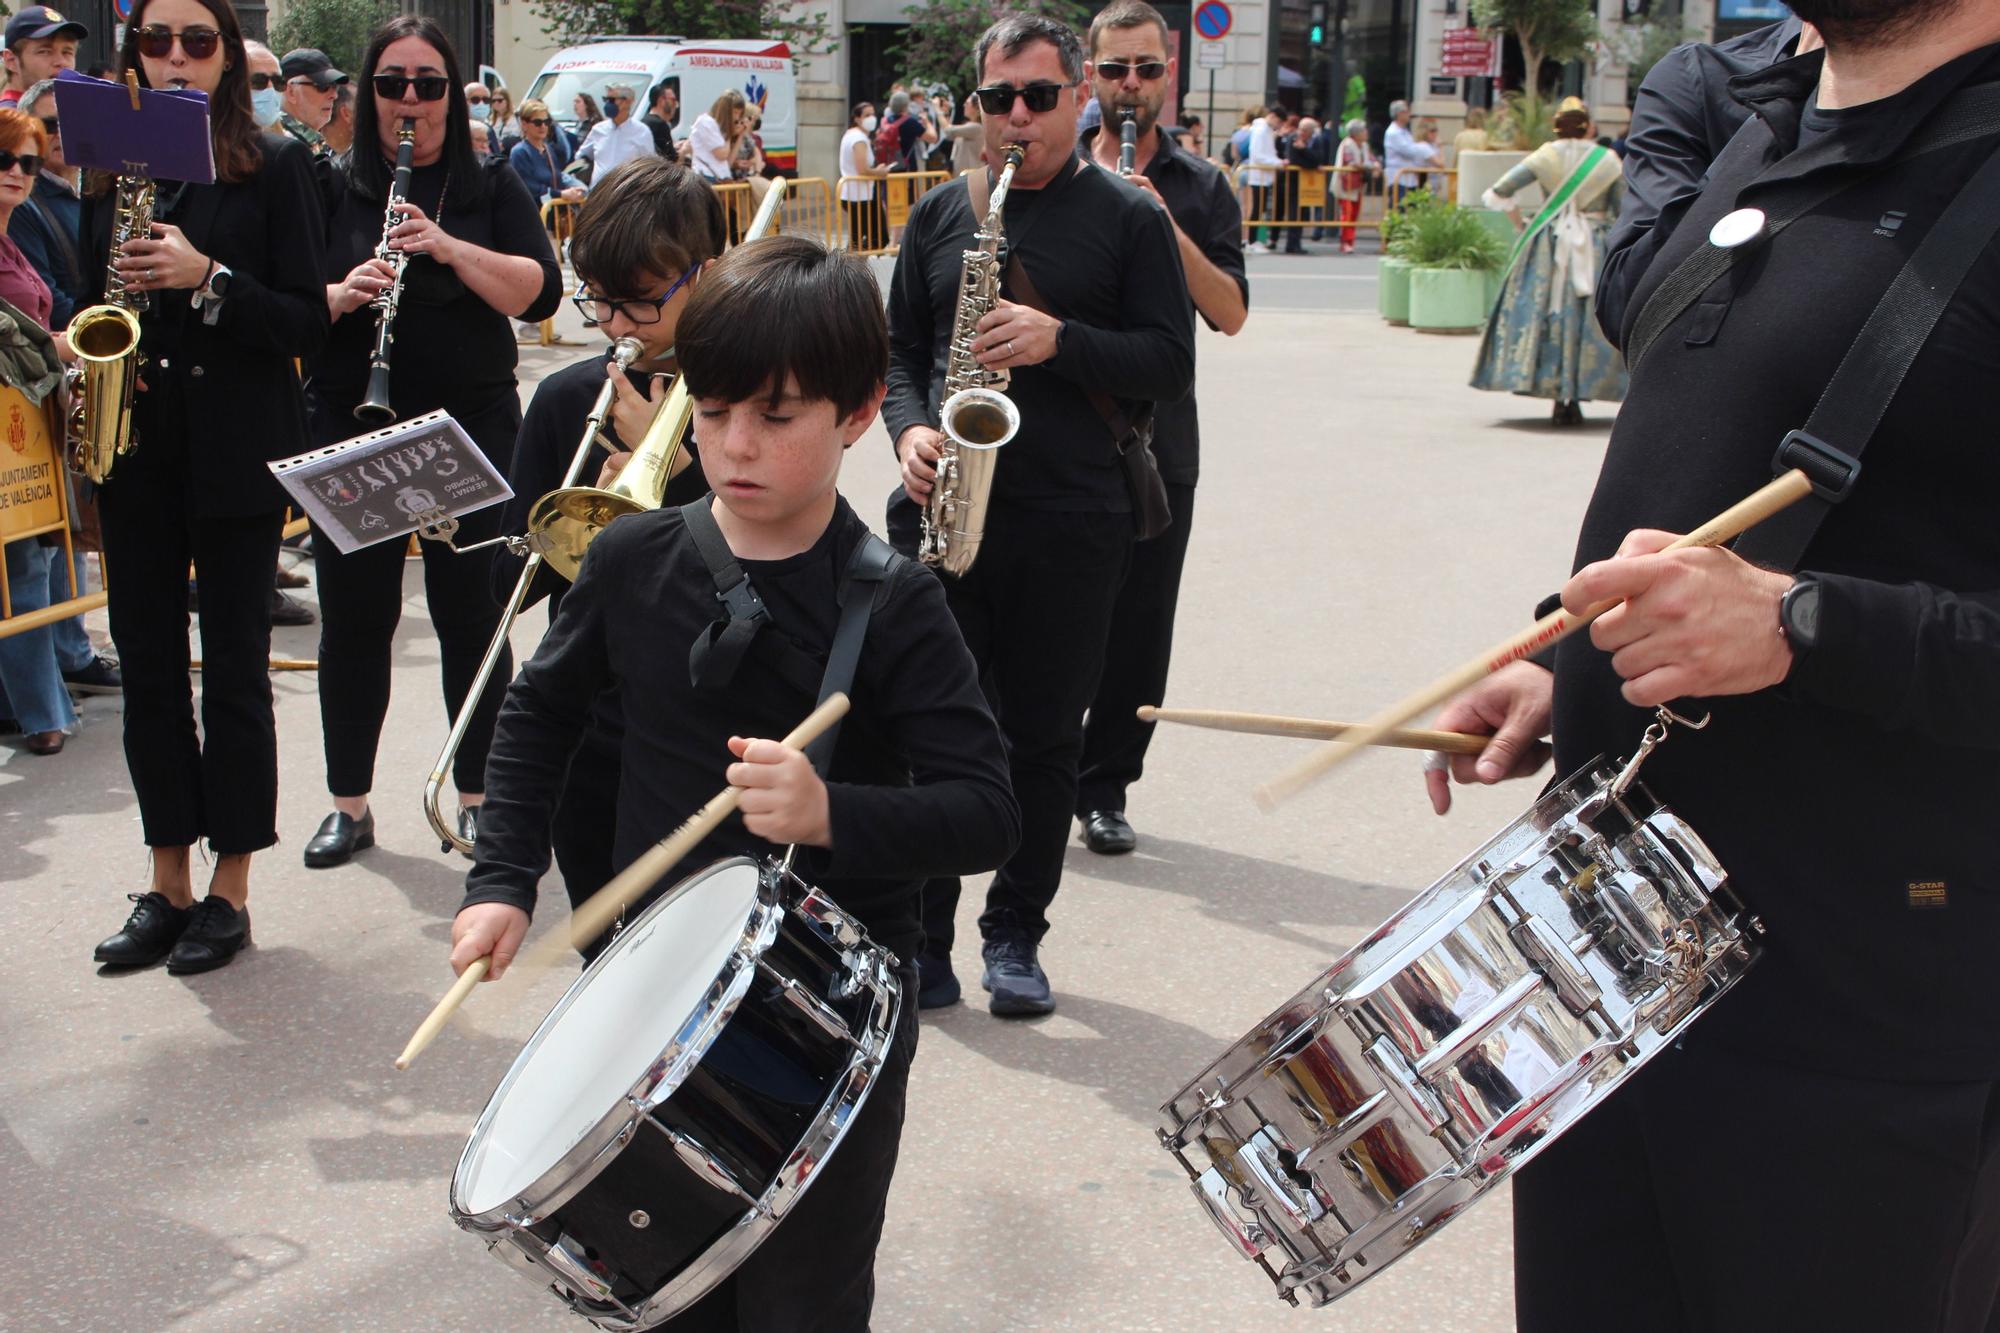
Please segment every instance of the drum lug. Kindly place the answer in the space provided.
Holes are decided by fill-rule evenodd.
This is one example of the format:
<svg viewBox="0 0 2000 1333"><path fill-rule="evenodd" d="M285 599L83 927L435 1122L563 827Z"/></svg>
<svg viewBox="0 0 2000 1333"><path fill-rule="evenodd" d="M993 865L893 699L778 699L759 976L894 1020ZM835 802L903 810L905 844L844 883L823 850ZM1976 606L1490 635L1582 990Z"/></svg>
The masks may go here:
<svg viewBox="0 0 2000 1333"><path fill-rule="evenodd" d="M1449 1117L1433 1090L1426 1086L1390 1038L1382 1035L1364 1049L1365 1057L1376 1070L1390 1096L1411 1118L1424 1126L1427 1132L1435 1134L1448 1124Z"/></svg>
<svg viewBox="0 0 2000 1333"><path fill-rule="evenodd" d="M805 987L777 971L760 958L757 966L760 975L779 988L780 994L804 1016L831 1038L842 1043L852 1043L855 1036L839 1015Z"/></svg>
<svg viewBox="0 0 2000 1333"><path fill-rule="evenodd" d="M677 1155L688 1169L711 1186L733 1195L761 1211L761 1201L744 1189L730 1170L692 1136L654 1119L648 1121L668 1137Z"/></svg>
<svg viewBox="0 0 2000 1333"><path fill-rule="evenodd" d="M1211 1219L1244 1258L1256 1259L1269 1247L1270 1238L1254 1209L1241 1201L1241 1196L1216 1167L1210 1167L1195 1178L1192 1184L1193 1192Z"/></svg>
<svg viewBox="0 0 2000 1333"><path fill-rule="evenodd" d="M1598 1006L1602 999L1601 991L1577 957L1544 918L1535 914L1529 914L1509 932L1517 948L1552 984L1560 1000L1571 1013L1580 1018Z"/></svg>

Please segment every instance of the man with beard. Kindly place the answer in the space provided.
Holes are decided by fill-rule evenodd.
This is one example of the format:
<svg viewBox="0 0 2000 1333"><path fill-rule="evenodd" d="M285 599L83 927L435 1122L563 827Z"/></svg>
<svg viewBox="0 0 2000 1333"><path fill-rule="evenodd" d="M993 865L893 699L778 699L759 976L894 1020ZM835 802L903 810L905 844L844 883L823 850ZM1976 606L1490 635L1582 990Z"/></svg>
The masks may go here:
<svg viewBox="0 0 2000 1333"><path fill-rule="evenodd" d="M1168 28L1161 14L1144 0L1117 0L1098 14L1091 26L1086 72L1109 119L1080 136L1093 164L1116 175L1121 151L1120 121L1130 111L1137 129L1135 167L1129 182L1171 218L1189 297L1209 327L1234 336L1247 319L1247 289L1241 239L1241 208L1224 173L1174 144L1158 127L1168 89L1177 86L1177 58L1169 58ZM1076 809L1089 850L1106 855L1127 853L1137 845L1125 812L1127 788L1139 778L1154 725L1138 721L1136 708L1164 698L1179 585L1189 541L1198 468L1198 421L1193 391L1156 411L1153 449L1166 489L1173 523L1164 534L1134 546L1132 567L1117 596L1100 683L1086 725Z"/></svg>
<svg viewBox="0 0 2000 1333"><path fill-rule="evenodd" d="M1056 1006L1038 952L1059 882L1075 798L1083 719L1099 677L1114 601L1131 559L1135 519L1121 454L1149 403L1176 402L1188 392L1194 363L1192 320L1172 223L1151 199L1076 157L1079 89L1084 80L1082 44L1069 28L1047 17L1016 11L983 34L975 51L988 164L999 164L1013 142L1026 150L1003 205L1005 282L994 308L979 320L970 351L983 368L1008 371L1021 426L997 461L978 562L961 575L944 575L947 599L977 664L1007 741L1011 782L1023 815L1020 847L994 877L980 923L991 1011L1002 1016L1047 1013ZM891 361L884 415L901 463L903 486L892 496L888 518L892 542L912 552L940 458L940 421L964 253L989 209L972 201L975 174L928 191L910 212L889 295ZM926 886L922 1005L954 1003L959 987L949 961L960 882L950 878Z"/></svg>
<svg viewBox="0 0 2000 1333"><path fill-rule="evenodd" d="M1989 189L2000 139L2000 7L1983 0L1794 0L1826 45L1730 82L1753 115L1709 169L1705 189L1662 214L1671 235L1635 291L1622 333L1633 373L1581 534L1566 606L1625 600L1555 652L1553 673L1525 662L1505 668L1443 710L1438 726L1495 734L1483 756L1452 766L1462 782L1529 772L1537 738L1552 734L1559 773L1634 748L1655 704L1714 715L1708 731L1677 736L1647 763L1644 782L1701 833L1766 931L1764 958L1688 1033L1514 1180L1517 1313L1523 1330L1567 1329L1612 1308L1619 1328L1986 1330L2000 1314L2000 1032L1990 983L2000 920L2000 556L1992 510L2000 463L1974 394L2000 380L2000 257L1988 205L1960 208L1951 225L1980 224L1978 253L1960 284L1898 277L1965 188ZM1786 438L1810 419L1832 447L1866 456L1841 501L1808 500L1726 549L1662 549L1781 467L1812 459ZM1821 394L1854 391L1842 358L1892 282L1942 302L1942 313L1897 386L1893 373L1820 425ZM1736 241L1747 248L1708 285L1669 282L1687 260ZM1426 775L1436 807L1450 803L1443 773ZM1887 401L1873 434L1851 424Z"/></svg>

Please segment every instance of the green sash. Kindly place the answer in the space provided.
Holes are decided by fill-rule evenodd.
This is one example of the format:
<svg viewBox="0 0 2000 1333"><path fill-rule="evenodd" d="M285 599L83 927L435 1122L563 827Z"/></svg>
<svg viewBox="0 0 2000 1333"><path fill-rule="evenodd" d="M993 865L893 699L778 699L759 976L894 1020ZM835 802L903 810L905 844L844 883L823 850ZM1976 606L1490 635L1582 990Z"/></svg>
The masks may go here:
<svg viewBox="0 0 2000 1333"><path fill-rule="evenodd" d="M1504 271L1510 273L1525 246L1542 228L1546 226L1582 185L1609 150L1600 144L1592 149L1517 239Z"/></svg>

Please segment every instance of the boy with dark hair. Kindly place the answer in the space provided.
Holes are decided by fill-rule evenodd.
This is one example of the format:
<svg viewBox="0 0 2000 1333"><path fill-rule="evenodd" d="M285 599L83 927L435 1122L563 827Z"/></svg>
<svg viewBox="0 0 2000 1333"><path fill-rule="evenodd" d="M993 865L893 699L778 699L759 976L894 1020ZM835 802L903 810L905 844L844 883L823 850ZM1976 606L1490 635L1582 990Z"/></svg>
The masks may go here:
<svg viewBox="0 0 2000 1333"><path fill-rule="evenodd" d="M896 1040L880 1082L812 1191L735 1274L671 1325L675 1328L866 1330L873 1298L873 1259L900 1134L907 1069L917 1039L914 959L922 941L918 893L925 876L974 872L1006 860L1020 832L1000 739L938 581L913 562L891 558L880 584L849 579L858 547L877 541L835 488L843 452L872 425L886 389L887 333L878 290L864 263L800 237L776 237L743 245L709 270L679 322L678 357L696 398L712 497L617 520L596 540L543 645L514 680L495 731L474 868L454 928L453 969L489 955L497 978L519 948L549 854L549 817L592 698L615 689L625 712L614 862L626 866L727 783L744 789L740 811L661 882L662 886L717 857L799 848L795 869L862 922L875 940L898 954L905 997ZM873 592L873 609L848 691L854 702L825 771L775 740L811 710L845 601ZM722 577L700 547L719 538L761 602L745 651L733 658L719 648L732 623L715 590Z"/></svg>
<svg viewBox="0 0 2000 1333"><path fill-rule="evenodd" d="M523 533L532 504L562 484L607 373L615 378L617 396L607 431L623 448L615 455L597 443L579 476L581 484L606 484L650 425L674 368L677 325L701 270L722 252L727 237L723 208L711 185L671 160L647 156L608 173L580 208L570 254L580 285L574 301L609 339L635 338L645 350L627 373L618 373L608 351L566 367L542 381L523 419L509 480L515 493L505 513L504 531ZM619 777L620 712L614 696L597 700L576 760L565 781L552 832L555 854L573 905L587 898L608 880ZM707 492L692 438L681 442L685 468L667 486L666 503L682 504ZM568 583L545 566L531 586L523 607L548 596L551 624ZM504 601L519 575L518 564L496 562L496 597Z"/></svg>

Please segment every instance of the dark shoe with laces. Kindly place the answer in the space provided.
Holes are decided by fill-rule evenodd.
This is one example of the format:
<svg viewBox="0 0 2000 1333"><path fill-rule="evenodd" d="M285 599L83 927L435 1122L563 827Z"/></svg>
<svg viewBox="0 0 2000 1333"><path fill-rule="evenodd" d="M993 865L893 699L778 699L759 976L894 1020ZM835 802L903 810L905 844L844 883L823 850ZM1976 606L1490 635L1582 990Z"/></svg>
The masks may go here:
<svg viewBox="0 0 2000 1333"><path fill-rule="evenodd" d="M99 654L81 669L61 672L67 688L74 695L114 695L122 693L122 678L117 663Z"/></svg>
<svg viewBox="0 0 2000 1333"><path fill-rule="evenodd" d="M317 616L311 608L274 587L271 591L271 623L275 626L303 626L315 623Z"/></svg>
<svg viewBox="0 0 2000 1333"><path fill-rule="evenodd" d="M202 899L191 911L191 920L168 956L167 970L170 975L187 975L205 972L222 967L251 942L248 907L238 910L225 900L212 895Z"/></svg>
<svg viewBox="0 0 2000 1333"><path fill-rule="evenodd" d="M919 983L917 1001L920 1010L942 1009L956 1004L961 1000L962 989L949 958L923 953L916 958Z"/></svg>
<svg viewBox="0 0 2000 1333"><path fill-rule="evenodd" d="M356 851L374 846L375 840L371 809L357 819L337 811L325 818L303 852L304 864L310 868L328 868L346 863Z"/></svg>
<svg viewBox="0 0 2000 1333"><path fill-rule="evenodd" d="M985 968L981 986L990 993L989 1011L997 1016L1029 1016L1052 1013L1056 1006L1047 977L1037 960L1037 945L1024 935L1008 934L987 939L983 948Z"/></svg>
<svg viewBox="0 0 2000 1333"><path fill-rule="evenodd" d="M1099 810L1086 813L1083 817L1083 838L1088 849L1100 855L1120 855L1132 852L1136 847L1136 834L1121 810Z"/></svg>
<svg viewBox="0 0 2000 1333"><path fill-rule="evenodd" d="M150 891L143 894L127 894L135 905L122 930L95 946L95 962L116 967L132 968L150 966L167 957L183 934L194 915L195 908L176 908L163 894Z"/></svg>

